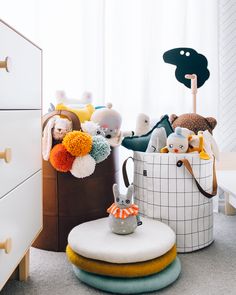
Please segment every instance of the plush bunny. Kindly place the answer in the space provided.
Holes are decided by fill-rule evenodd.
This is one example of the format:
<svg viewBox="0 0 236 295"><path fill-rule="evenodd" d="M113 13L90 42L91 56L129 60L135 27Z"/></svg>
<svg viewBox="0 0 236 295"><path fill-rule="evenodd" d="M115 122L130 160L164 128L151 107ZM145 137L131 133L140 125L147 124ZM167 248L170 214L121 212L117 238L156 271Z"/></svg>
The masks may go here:
<svg viewBox="0 0 236 295"><path fill-rule="evenodd" d="M43 131L42 147L43 157L44 161L48 161L50 154L50 153L52 146L52 137L56 140L61 141L68 132L72 131L72 122L66 118L61 118L60 116L56 115L49 119Z"/></svg>
<svg viewBox="0 0 236 295"><path fill-rule="evenodd" d="M109 224L111 229L113 233L125 235L128 234L133 233L137 227L137 226L142 224L138 216L138 206L134 204L133 204L132 200L133 192L133 187L131 184L128 188L127 194L125 195L120 194L117 184L114 184L113 187L114 200L115 202L108 208L107 212L110 213L109 218Z"/></svg>

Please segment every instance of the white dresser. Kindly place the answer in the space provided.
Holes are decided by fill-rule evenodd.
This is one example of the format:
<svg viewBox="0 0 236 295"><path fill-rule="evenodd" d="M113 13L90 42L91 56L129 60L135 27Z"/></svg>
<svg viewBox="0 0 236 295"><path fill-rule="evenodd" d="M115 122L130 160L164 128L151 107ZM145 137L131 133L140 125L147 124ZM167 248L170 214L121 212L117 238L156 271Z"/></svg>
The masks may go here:
<svg viewBox="0 0 236 295"><path fill-rule="evenodd" d="M26 280L28 275L29 253L29 248L39 233L42 227L42 205L41 138L41 69L42 53L40 48L39 48L0 20L0 291L6 282L13 274L21 280Z"/></svg>

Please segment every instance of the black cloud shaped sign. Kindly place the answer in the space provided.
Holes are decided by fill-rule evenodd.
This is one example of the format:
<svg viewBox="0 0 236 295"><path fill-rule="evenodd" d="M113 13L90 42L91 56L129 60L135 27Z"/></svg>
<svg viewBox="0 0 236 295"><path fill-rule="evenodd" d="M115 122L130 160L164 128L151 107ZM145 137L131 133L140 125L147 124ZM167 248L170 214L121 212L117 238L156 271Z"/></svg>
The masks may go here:
<svg viewBox="0 0 236 295"><path fill-rule="evenodd" d="M191 88L191 80L185 78L185 74L197 74L197 88L201 87L209 77L210 73L207 67L208 66L208 62L205 56L199 53L195 50L191 48L182 48L177 48L169 50L164 53L163 58L165 62L171 64L176 65L175 75L177 79L180 83L183 83L186 87Z"/></svg>

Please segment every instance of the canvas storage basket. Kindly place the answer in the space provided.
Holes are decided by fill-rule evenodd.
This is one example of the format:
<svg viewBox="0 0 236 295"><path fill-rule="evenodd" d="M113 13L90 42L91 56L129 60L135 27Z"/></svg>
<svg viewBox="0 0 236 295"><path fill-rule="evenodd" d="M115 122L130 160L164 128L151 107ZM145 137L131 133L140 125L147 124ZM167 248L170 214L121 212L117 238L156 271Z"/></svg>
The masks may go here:
<svg viewBox="0 0 236 295"><path fill-rule="evenodd" d="M201 160L198 154L174 154L170 153L166 154L156 153L134 152L134 180L133 178L135 203L139 206L139 211L141 216L157 219L167 224L176 232L177 246L178 252L191 252L205 247L213 242L213 206L211 197L215 195L217 186L216 181L214 159L206 160ZM126 170L127 159L124 163L123 168L123 172L125 183L128 186L128 180ZM192 176L185 165L189 163L192 170ZM202 193L206 194L205 197Z"/></svg>

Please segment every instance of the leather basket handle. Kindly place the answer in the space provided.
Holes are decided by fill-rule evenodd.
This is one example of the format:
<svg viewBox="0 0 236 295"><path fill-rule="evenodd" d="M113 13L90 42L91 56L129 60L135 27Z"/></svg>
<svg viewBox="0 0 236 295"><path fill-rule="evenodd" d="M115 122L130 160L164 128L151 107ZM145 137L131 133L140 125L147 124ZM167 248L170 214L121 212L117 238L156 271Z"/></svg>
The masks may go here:
<svg viewBox="0 0 236 295"><path fill-rule="evenodd" d="M214 157L213 164L213 188L212 193L209 193L204 190L197 180L193 172L191 165L187 159L183 159L178 161L176 165L178 166L176 167L180 167L184 164L185 167L192 176L196 184L198 189L203 195L209 199L210 199L216 195L217 193L217 181L216 174L215 163L215 159Z"/></svg>
<svg viewBox="0 0 236 295"><path fill-rule="evenodd" d="M135 160L132 158L134 157L128 157L124 162L122 166L122 169L123 179L126 187L129 187L130 183L128 178L127 169L127 163L129 159Z"/></svg>
<svg viewBox="0 0 236 295"><path fill-rule="evenodd" d="M43 116L43 121L42 128L44 129L45 126L50 118L56 115L62 115L66 117L72 121L73 129L74 130L81 130L81 124L79 119L73 112L65 110L55 110L55 111L48 113L47 114Z"/></svg>

